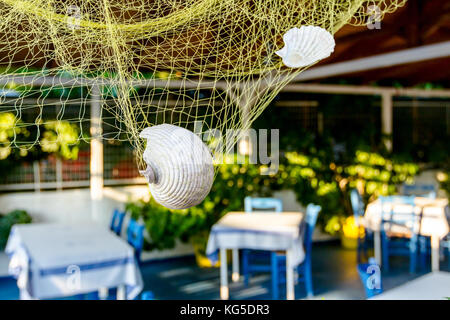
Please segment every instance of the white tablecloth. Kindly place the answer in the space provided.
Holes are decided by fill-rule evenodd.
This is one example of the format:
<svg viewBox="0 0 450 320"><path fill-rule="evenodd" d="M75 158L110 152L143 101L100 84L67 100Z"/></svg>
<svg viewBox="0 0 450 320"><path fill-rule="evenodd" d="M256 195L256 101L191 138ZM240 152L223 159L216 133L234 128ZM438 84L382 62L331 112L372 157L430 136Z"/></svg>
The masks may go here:
<svg viewBox="0 0 450 320"><path fill-rule="evenodd" d="M126 242L107 229L98 226L88 225L33 224L13 226L6 248L6 252L10 257L9 273L16 277L22 294L26 294L33 299L54 298L95 291L101 288L111 288L125 285L127 299L134 299L143 288L143 283L139 268L135 260L133 248Z"/></svg>
<svg viewBox="0 0 450 320"><path fill-rule="evenodd" d="M406 283L405 284L387 291L370 299L371 300L447 300L447 297L450 297L450 272L432 272Z"/></svg>
<svg viewBox="0 0 450 320"><path fill-rule="evenodd" d="M450 214L448 206L448 200L444 198L432 199L421 197L415 197L415 211L417 215L422 214L422 218L420 222L420 235L431 236L435 235L442 238L450 232L449 225ZM365 227L379 232L382 218L381 201L378 199L370 203L367 206L363 221ZM410 210L410 207L394 203L393 211L394 211L393 219L400 218L402 217L401 213ZM391 204L387 203L384 209L389 212ZM394 214L398 212L398 216Z"/></svg>
<svg viewBox="0 0 450 320"><path fill-rule="evenodd" d="M210 260L214 262L218 260L218 251L220 248L231 249L249 249L275 251L291 251L291 257L292 267L299 265L304 259L305 255L303 245L303 214L296 212L270 213L254 213L230 212L220 219L212 228L209 238L206 253Z"/></svg>

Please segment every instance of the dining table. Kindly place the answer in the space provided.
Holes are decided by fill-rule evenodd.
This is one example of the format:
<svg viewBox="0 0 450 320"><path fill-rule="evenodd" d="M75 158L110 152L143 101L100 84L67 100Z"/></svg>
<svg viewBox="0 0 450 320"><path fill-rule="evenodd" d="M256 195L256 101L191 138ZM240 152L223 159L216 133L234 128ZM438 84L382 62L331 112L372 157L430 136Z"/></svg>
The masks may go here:
<svg viewBox="0 0 450 320"><path fill-rule="evenodd" d="M399 286L386 291L369 299L370 300L448 300L450 297L450 272L435 271L418 277Z"/></svg>
<svg viewBox="0 0 450 320"><path fill-rule="evenodd" d="M304 260L305 256L303 245L303 236L304 214L300 212L254 212L250 213L242 212L229 212L220 219L212 228L209 237L207 245L206 253L209 259L214 263L220 259L220 297L225 300L229 298L227 262L227 250L232 250L232 281L239 281L239 249L247 249L286 252L286 296L289 301L295 299L294 282L294 269Z"/></svg>
<svg viewBox="0 0 450 320"><path fill-rule="evenodd" d="M30 224L17 224L12 227L5 250L10 259L9 268L9 273L17 279L21 299L49 299L80 295L98 291L101 298L106 298L109 288L117 288L117 299L134 299L144 287L139 267L135 257L133 247L106 227L93 224L32 223Z"/></svg>
<svg viewBox="0 0 450 320"><path fill-rule="evenodd" d="M450 217L450 212L448 204L448 199L444 198L440 198L414 197L414 213L421 216L418 220L419 225L417 229L419 235L430 237L431 243L431 263L433 271L439 271L440 241L449 234L450 229L449 225ZM401 218L401 214L407 212L411 209L409 205L392 202L382 204L387 207L382 208L380 198L368 203L362 222L365 228L374 232L374 253L377 264L382 265L381 241L382 219L383 212L389 212L392 210L393 214L392 218L395 220L397 212L397 217ZM400 234L406 230L399 228L396 232Z"/></svg>

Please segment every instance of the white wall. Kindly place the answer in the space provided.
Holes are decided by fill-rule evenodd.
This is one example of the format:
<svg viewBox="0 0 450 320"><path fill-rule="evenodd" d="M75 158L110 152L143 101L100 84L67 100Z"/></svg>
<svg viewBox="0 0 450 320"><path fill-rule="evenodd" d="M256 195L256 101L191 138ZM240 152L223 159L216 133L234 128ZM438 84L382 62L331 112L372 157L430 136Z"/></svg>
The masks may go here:
<svg viewBox="0 0 450 320"><path fill-rule="evenodd" d="M0 212L5 213L15 209L22 209L27 211L33 218L33 222L66 223L99 224L108 228L112 213L115 208L122 209L127 201L150 197L149 196L148 186L128 186L124 187L105 188L101 202L97 206L95 212L91 214L91 202L89 189L80 189L57 191L27 192L12 193L0 195ZM153 259L158 259L193 254L192 246L188 244L179 243L174 249L161 251L144 252L142 256L142 260ZM123 223L126 225L127 221Z"/></svg>

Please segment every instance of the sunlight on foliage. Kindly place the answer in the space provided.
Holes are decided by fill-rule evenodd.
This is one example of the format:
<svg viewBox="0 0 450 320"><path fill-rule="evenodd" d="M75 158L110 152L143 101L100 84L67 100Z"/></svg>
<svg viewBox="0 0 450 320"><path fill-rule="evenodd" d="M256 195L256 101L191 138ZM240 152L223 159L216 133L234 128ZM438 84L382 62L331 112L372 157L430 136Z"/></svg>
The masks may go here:
<svg viewBox="0 0 450 320"><path fill-rule="evenodd" d="M79 142L78 137L78 130L77 126L68 122L64 121L50 121L43 126L46 130L42 135L41 142L41 146L43 151L49 153L59 153L63 158L68 159L76 159L78 155L78 146Z"/></svg>

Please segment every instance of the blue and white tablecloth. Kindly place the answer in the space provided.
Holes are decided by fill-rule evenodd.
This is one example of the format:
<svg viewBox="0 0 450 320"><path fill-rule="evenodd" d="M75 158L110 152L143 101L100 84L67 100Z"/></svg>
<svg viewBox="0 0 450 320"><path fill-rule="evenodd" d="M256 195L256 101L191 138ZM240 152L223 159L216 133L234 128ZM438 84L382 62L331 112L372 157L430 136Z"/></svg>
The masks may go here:
<svg viewBox="0 0 450 320"><path fill-rule="evenodd" d="M142 277L134 255L134 250L128 243L107 229L93 225L30 224L16 225L12 228L5 251L10 257L9 273L16 277L22 297L41 299L62 297L95 291L101 288L110 288L125 286L127 299L133 299L139 294L143 287Z"/></svg>
<svg viewBox="0 0 450 320"><path fill-rule="evenodd" d="M218 260L218 252L220 248L229 249L248 249L274 251L290 251L291 255L291 267L297 266L303 262L305 255L303 245L304 223L303 214L296 212L269 213L265 212L258 213L230 212L220 219L212 228L209 238L206 253L209 259L214 262Z"/></svg>

